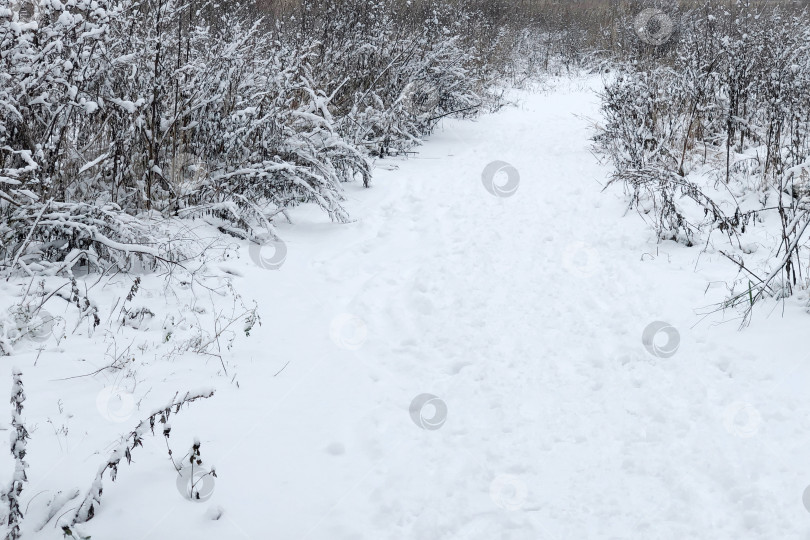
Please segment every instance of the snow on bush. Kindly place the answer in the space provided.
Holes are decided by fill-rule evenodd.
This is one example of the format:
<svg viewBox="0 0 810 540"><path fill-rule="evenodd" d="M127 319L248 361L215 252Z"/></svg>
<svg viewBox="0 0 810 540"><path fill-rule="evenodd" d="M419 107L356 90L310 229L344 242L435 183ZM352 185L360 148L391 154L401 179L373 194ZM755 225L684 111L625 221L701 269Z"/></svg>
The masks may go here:
<svg viewBox="0 0 810 540"><path fill-rule="evenodd" d="M786 11L778 6L757 7L743 3L728 7L709 5L679 16L679 38L665 50L632 53L617 73L608 79L602 97L603 121L595 137L596 149L611 160L616 169L611 183L624 183L632 206L651 223L660 238L713 247L711 233L718 229L729 244L718 251L740 271L727 306L743 305L747 320L756 301L766 296L783 297L808 286L807 232L810 221L810 193L807 189L810 167L810 27L809 12ZM766 257L753 259L751 246L759 242L770 249Z"/></svg>
<svg viewBox="0 0 810 540"><path fill-rule="evenodd" d="M9 0L0 2L0 270L31 275L68 273L76 263L123 269L156 267L181 256L155 246L172 246L153 223L156 218L204 219L227 233L254 240L263 235L275 236L272 221L288 207L310 203L319 206L335 222L347 222L342 183L356 181L371 185L370 158L407 152L445 116L473 114L498 100L490 90L503 72L529 72L509 53L533 41L524 31L507 31L507 21L472 5L464 10L446 3L419 7L393 0L343 1L305 0L295 7L270 14L253 3L196 4L174 0L41 0L27 22L13 11Z"/></svg>

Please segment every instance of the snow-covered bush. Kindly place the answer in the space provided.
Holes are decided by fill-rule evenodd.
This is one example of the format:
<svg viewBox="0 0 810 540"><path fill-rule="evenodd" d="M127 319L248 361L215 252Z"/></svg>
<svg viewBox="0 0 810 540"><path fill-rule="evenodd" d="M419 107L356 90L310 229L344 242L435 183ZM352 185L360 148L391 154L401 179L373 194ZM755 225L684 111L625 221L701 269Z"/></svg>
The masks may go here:
<svg viewBox="0 0 810 540"><path fill-rule="evenodd" d="M355 180L370 185L369 157L403 153L420 141L444 116L474 114L487 99L496 69L491 45L485 49L481 33L470 30L486 26L487 15L475 6L460 10L448 3L410 5L396 0L309 0L267 10L255 2L197 5L173 0L39 0L32 16L23 21L8 0L0 0L0 261L2 270L29 274L69 272L79 259L96 266L149 267L181 257L157 246L172 246L153 224L156 217L203 218L232 234L253 239L257 228L274 235L272 220L288 207L306 203L318 205L333 221L347 222L341 183ZM500 48L512 46L502 17L491 25ZM530 42L524 31L519 43Z"/></svg>
<svg viewBox="0 0 810 540"><path fill-rule="evenodd" d="M776 5L758 6L740 2L730 6L707 5L681 15L678 39L663 56L646 58L630 55L617 74L608 78L601 102L604 120L595 137L596 149L611 160L616 169L611 183L623 182L631 195L630 204L647 216L662 239L676 239L689 245L719 229L741 253L727 255L745 276L746 291L733 295L732 303L745 302L750 308L761 296L790 294L794 288L808 286L802 269L807 267L808 198L805 189L810 149L810 15L807 11L785 10ZM771 229L771 238L778 238L768 262L763 262L761 275L744 263L745 251L740 238L751 224L763 222ZM772 285L778 280L781 284L776 291Z"/></svg>
<svg viewBox="0 0 810 540"><path fill-rule="evenodd" d="M15 464L12 480L9 487L0 494L0 498L8 504L8 514L5 521L9 527L6 540L16 540L22 537L20 526L24 516L20 502L20 496L27 479L26 469L28 466L25 460L27 441L30 437L21 417L24 402L26 398L22 381L22 374L18 368L13 368L13 382L11 394L12 414L11 426L14 430L11 439L11 451Z"/></svg>

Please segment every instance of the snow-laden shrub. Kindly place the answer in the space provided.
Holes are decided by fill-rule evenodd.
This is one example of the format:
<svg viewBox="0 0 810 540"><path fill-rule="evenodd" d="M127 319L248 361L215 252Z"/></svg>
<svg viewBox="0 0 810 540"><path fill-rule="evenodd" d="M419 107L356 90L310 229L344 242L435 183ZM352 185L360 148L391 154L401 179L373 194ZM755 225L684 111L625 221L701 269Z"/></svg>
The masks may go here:
<svg viewBox="0 0 810 540"><path fill-rule="evenodd" d="M231 224L226 229L249 234L254 225L269 225L265 214L301 203L317 203L334 221L347 221L339 183L357 178L368 184L370 173L365 155L341 139L319 93L307 81L307 56L275 43L240 11L226 13L219 25L191 25L194 16L188 5L173 0L147 1L112 0L97 2L71 0L66 3L41 2L38 21L22 24L7 17L0 18L3 72L0 82L0 205L0 257L7 268L36 260L59 261L79 249L95 261L128 268L131 253L151 260L173 258L153 247L163 240L140 214L150 210L163 214L212 215Z"/></svg>
<svg viewBox="0 0 810 540"><path fill-rule="evenodd" d="M70 271L79 253L93 265L112 264L120 268L147 267L179 258L159 229L151 225L156 217L202 218L237 236L254 237L256 227L274 234L272 220L290 206L315 203L334 221L347 222L341 183L355 181L370 185L369 157L406 152L447 115L474 114L484 101L489 80L464 29L476 15L444 4L411 7L393 0L348 1L307 0L293 11L262 19L253 3L196 6L176 0L41 0L31 21L21 21L10 9L9 0L0 0L0 217L0 268L31 273Z"/></svg>
<svg viewBox="0 0 810 540"><path fill-rule="evenodd" d="M349 143L376 157L402 153L420 142L420 138L431 131L439 119L449 114L474 112L480 104L484 83L471 69L477 57L474 50L467 46L462 25L471 15L463 10L459 14L442 2L429 6L407 6L393 0L380 0L336 2L327 0L304 0L297 11L284 19L280 32L282 42L299 43L298 47L311 53L309 80L314 89L320 89L320 98L340 133Z"/></svg>
<svg viewBox="0 0 810 540"><path fill-rule="evenodd" d="M732 6L707 5L682 15L677 42L662 57L642 59L635 57L607 79L601 102L604 119L595 137L596 149L609 158L616 169L611 183L622 182L630 195L630 204L653 224L659 237L691 244L717 230L723 232L740 252L737 256L723 252L745 276L746 290L732 298L750 306L763 296L782 296L807 285L802 269L807 267L806 234L810 224L804 171L810 157L810 12L786 10L774 5L762 6L739 3ZM739 238L748 226L760 222L769 224L773 241L771 258L756 272L743 260L747 254Z"/></svg>

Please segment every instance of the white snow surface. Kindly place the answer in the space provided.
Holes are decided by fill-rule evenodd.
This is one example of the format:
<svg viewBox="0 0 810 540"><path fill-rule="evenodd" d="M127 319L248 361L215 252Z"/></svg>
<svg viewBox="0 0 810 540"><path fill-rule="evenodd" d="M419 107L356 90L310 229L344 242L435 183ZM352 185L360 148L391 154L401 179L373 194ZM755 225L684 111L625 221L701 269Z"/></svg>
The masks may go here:
<svg viewBox="0 0 810 540"><path fill-rule="evenodd" d="M133 464L121 463L115 483L106 478L96 517L73 531L97 539L366 539L473 540L810 538L810 517L801 500L810 479L810 367L806 348L797 348L809 322L800 297L758 306L752 325L740 332L735 313L708 313L707 307L723 299L732 266L720 256L657 239L636 214L628 213L621 188L601 192L608 172L589 152L590 122L598 119L598 80L558 81L551 91L515 93L520 103L474 121L446 120L415 157L378 162L373 187L347 186L353 223L336 226L311 207L290 212L293 224L276 223L289 253L280 270L260 269L241 242L237 259L208 263L212 274L258 305L262 324L222 348L227 376L218 358L190 354L165 358L165 318L179 303L148 275L133 305L149 307L157 315L141 327L72 333L62 343L17 349L0 373L10 384L12 364L22 369L27 399L22 417L30 430L28 482L23 492L24 538L60 538L57 519L68 519L121 437L177 393L213 386L217 393L172 415L170 445L179 459L198 436L204 465L218 472L210 499L196 503L181 497L159 428L133 454ZM497 198L483 188L481 173L496 159L511 164L520 174L520 186L512 197ZM666 321L680 332L679 350L669 358L654 356L642 344L642 331L654 321ZM424 419L446 406L446 420L436 429L421 429L408 409L421 393L439 398L421 411ZM88 376L130 345L128 367ZM13 466L4 436L0 481L10 482ZM77 488L81 493L51 519L50 499L65 501ZM4 282L1 294L10 302L17 285ZM105 320L112 307L96 296ZM228 298L211 302L229 311ZM10 433L10 411L0 426Z"/></svg>

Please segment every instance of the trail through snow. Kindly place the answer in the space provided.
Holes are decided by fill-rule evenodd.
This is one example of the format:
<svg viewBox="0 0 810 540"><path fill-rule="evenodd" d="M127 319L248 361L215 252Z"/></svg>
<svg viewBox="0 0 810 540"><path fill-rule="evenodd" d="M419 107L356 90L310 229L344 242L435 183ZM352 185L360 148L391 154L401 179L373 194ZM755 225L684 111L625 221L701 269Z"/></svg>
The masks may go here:
<svg viewBox="0 0 810 540"><path fill-rule="evenodd" d="M105 507L86 529L101 538L158 538L519 540L609 538L808 538L810 519L800 500L810 478L806 358L782 343L807 325L798 304L788 304L784 320L778 310L741 333L734 322L718 326L719 314L702 321L696 310L722 298L723 290L710 284L734 271L718 258L668 243L658 245L641 220L624 212L621 190L601 192L608 171L588 151L589 119L597 119L596 80L541 93L520 93L521 104L471 122L449 121L409 160L388 160L376 171L373 189L349 187L350 209L357 222L339 227L306 208L292 214L294 225L279 225L289 253L280 271L259 269L244 251L235 285L245 296L259 300L262 326L234 346L240 388L223 383L216 397L187 411L174 425L192 424L218 474L213 498L198 506L173 496L151 496L153 488L128 485L125 476L105 490ZM499 199L484 190L480 173L495 159L512 164L521 176L515 195ZM681 346L670 358L655 357L642 346L642 331L657 320L678 328ZM427 392L446 405L446 421L437 429L421 429L408 410L414 398ZM205 519L211 505L225 509L219 521ZM420 412L428 420L435 411L430 403Z"/></svg>

